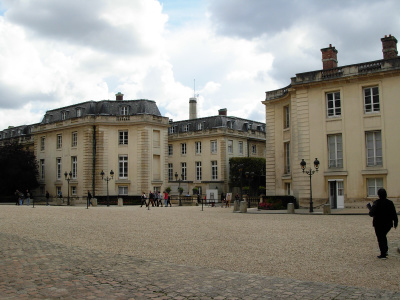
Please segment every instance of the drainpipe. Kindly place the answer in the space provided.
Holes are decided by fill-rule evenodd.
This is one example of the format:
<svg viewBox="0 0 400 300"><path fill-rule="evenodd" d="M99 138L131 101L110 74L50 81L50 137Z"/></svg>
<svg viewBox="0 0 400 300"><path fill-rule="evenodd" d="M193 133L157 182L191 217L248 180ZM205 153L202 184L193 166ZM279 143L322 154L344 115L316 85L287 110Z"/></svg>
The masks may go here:
<svg viewBox="0 0 400 300"><path fill-rule="evenodd" d="M92 159L92 185L93 197L95 197L95 186L96 188L95 181L96 161L96 127L97 126L93 125L93 137L92 144L93 142Z"/></svg>

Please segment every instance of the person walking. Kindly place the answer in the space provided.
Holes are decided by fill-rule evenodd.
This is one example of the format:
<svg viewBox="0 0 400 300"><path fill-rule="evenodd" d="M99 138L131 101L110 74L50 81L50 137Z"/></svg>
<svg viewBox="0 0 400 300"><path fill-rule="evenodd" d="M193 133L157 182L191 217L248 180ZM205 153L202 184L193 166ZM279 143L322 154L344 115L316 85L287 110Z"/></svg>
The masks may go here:
<svg viewBox="0 0 400 300"><path fill-rule="evenodd" d="M151 202L153 208L155 206L154 199L154 193L150 191L149 192L149 204L148 204L149 206Z"/></svg>
<svg viewBox="0 0 400 300"><path fill-rule="evenodd" d="M46 191L46 196L45 194L46 200L46 206L49 206L49 198L50 196L48 191Z"/></svg>
<svg viewBox="0 0 400 300"><path fill-rule="evenodd" d="M168 194L165 190L163 193L164 193L164 206L167 207L168 205Z"/></svg>
<svg viewBox="0 0 400 300"><path fill-rule="evenodd" d="M92 205L93 207L92 201L91 203L92 196L89 190L88 191L88 195L87 196L88 202L88 206Z"/></svg>
<svg viewBox="0 0 400 300"><path fill-rule="evenodd" d="M29 206L30 202L30 194L28 189L27 188L25 195L25 199L27 203L27 206Z"/></svg>
<svg viewBox="0 0 400 300"><path fill-rule="evenodd" d="M145 192L143 192L141 198L141 206L140 207L144 206L143 205L144 203L147 208L146 197L147 199Z"/></svg>
<svg viewBox="0 0 400 300"><path fill-rule="evenodd" d="M380 251L379 259L387 259L388 251L387 234L393 226L396 229L398 225L398 219L395 207L392 201L387 198L387 193L385 189L382 188L378 190L378 195L379 199L374 201L372 206L368 202L367 206L369 209L369 214L373 219L373 226L375 230L376 235Z"/></svg>
<svg viewBox="0 0 400 300"><path fill-rule="evenodd" d="M166 207L167 207L169 203L170 207L172 207L170 195L167 195L167 203Z"/></svg>

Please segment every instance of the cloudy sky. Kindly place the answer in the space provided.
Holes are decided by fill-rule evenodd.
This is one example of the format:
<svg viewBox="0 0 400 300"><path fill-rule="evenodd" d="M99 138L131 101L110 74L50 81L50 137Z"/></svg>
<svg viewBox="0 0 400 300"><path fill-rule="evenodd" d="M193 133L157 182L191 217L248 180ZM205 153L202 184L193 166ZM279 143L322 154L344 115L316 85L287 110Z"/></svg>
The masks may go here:
<svg viewBox="0 0 400 300"><path fill-rule="evenodd" d="M46 110L57 108L90 100L115 99L115 93L122 92L125 99L155 99L162 114L175 120L188 119L188 102L195 92L198 96L198 117L216 115L219 108L227 108L229 114L265 122L262 102L266 91L287 86L294 74L322 68L320 49L333 45L338 51L338 65L344 65L382 59L381 38L390 33L400 39L400 0L338 0L334 1L304 0L70 0L0 0L0 130L8 127L40 122Z"/></svg>

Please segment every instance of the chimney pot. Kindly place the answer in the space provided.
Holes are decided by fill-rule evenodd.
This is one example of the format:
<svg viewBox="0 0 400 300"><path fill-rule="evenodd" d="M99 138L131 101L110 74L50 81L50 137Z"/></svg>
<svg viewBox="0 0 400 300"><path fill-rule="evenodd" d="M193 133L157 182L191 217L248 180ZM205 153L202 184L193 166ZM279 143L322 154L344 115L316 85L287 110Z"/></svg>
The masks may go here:
<svg viewBox="0 0 400 300"><path fill-rule="evenodd" d="M330 47L321 49L322 55L323 69L329 69L336 68L337 66L337 54L338 52L330 43L329 46Z"/></svg>
<svg viewBox="0 0 400 300"><path fill-rule="evenodd" d="M115 95L116 97L116 101L123 101L123 96L125 95L120 92L119 92Z"/></svg>
<svg viewBox="0 0 400 300"><path fill-rule="evenodd" d="M227 109L225 108L221 109L218 110L219 114L220 115L227 116Z"/></svg>

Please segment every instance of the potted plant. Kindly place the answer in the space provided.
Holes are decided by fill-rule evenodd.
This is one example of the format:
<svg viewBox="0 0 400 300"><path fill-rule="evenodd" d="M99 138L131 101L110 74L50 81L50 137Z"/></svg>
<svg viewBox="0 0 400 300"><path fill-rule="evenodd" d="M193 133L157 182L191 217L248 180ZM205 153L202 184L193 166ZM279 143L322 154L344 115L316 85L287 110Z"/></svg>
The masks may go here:
<svg viewBox="0 0 400 300"><path fill-rule="evenodd" d="M183 188L182 187L178 187L179 196L180 194L181 196L183 192Z"/></svg>
<svg viewBox="0 0 400 300"><path fill-rule="evenodd" d="M191 190L193 191L193 195L197 195L199 190L197 187L195 187Z"/></svg>
<svg viewBox="0 0 400 300"><path fill-rule="evenodd" d="M168 187L164 190L169 194L170 194L171 190L171 189L172 188Z"/></svg>

